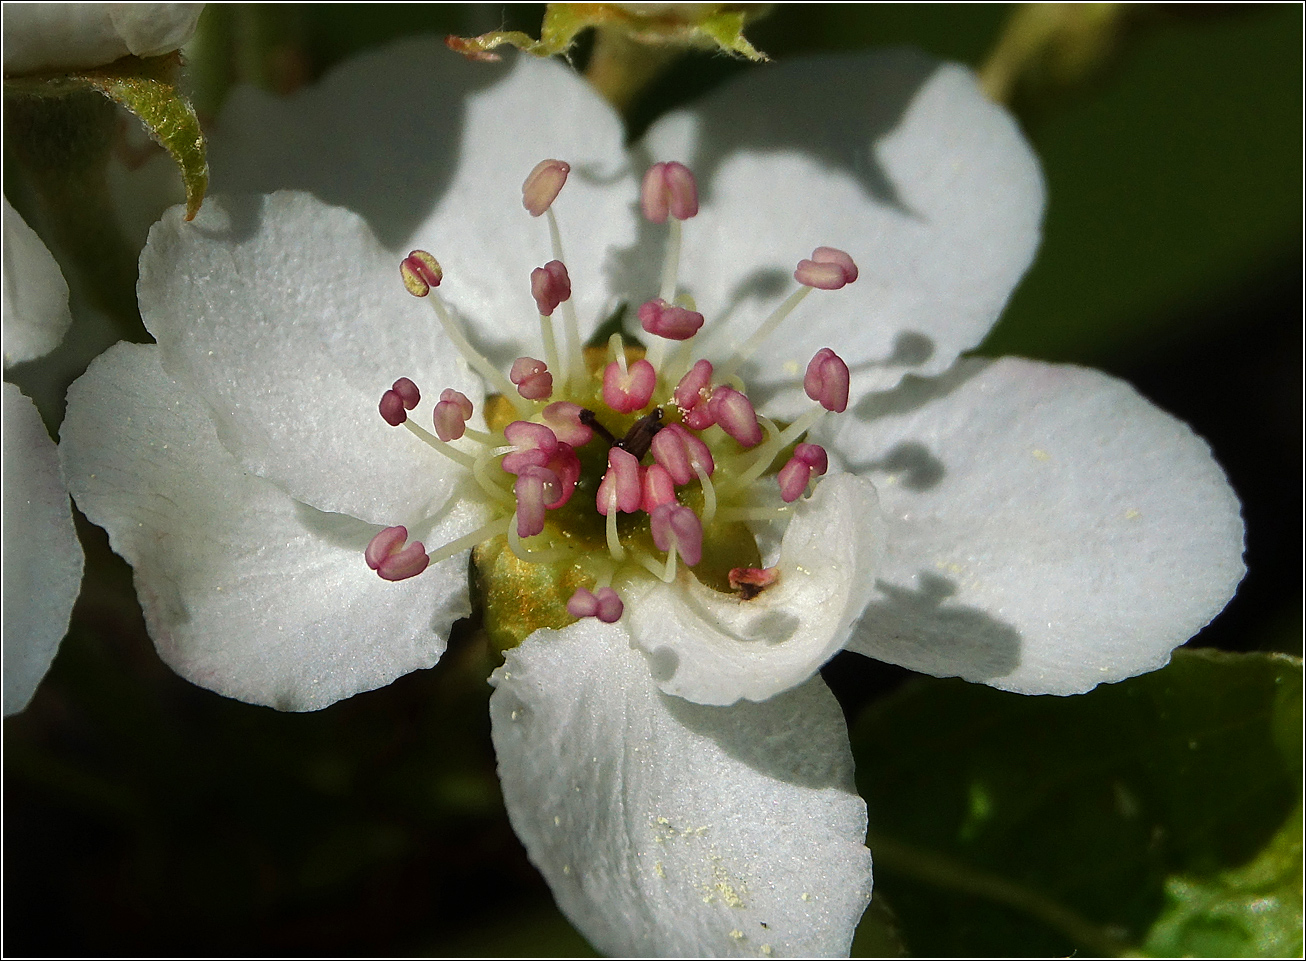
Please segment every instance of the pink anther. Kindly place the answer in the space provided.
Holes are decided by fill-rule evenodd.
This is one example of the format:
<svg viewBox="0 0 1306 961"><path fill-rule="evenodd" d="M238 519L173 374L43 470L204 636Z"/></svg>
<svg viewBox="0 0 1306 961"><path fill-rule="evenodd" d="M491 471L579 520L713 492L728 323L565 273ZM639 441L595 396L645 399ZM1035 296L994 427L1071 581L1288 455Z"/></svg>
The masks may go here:
<svg viewBox="0 0 1306 961"><path fill-rule="evenodd" d="M730 387L722 386L714 389L709 405L710 412L715 421L727 434L746 447L751 447L761 442L763 435L754 407L745 395Z"/></svg>
<svg viewBox="0 0 1306 961"><path fill-rule="evenodd" d="M840 413L846 410L849 397L850 373L846 363L830 348L823 348L817 352L809 363L804 378L804 389L808 396L819 403L828 411Z"/></svg>
<svg viewBox="0 0 1306 961"><path fill-rule="evenodd" d="M625 373L616 361L610 362L604 370L602 396L608 407L620 413L630 413L646 407L650 402L657 380L656 370L648 360L640 359L629 365Z"/></svg>
<svg viewBox="0 0 1306 961"><path fill-rule="evenodd" d="M796 446L793 457L781 468L777 475L782 498L786 503L792 502L802 496L813 478L825 474L828 468L828 456L825 450L819 445L803 443Z"/></svg>
<svg viewBox="0 0 1306 961"><path fill-rule="evenodd" d="M526 421L513 421L504 428L505 438L518 449L505 455L502 461L502 468L509 473L519 474L528 466L545 467L558 448L558 440L552 431L544 425Z"/></svg>
<svg viewBox="0 0 1306 961"><path fill-rule="evenodd" d="M751 600L778 581L779 577L779 569L775 567L769 568L733 568L728 574L728 581L732 589L739 594L745 600Z"/></svg>
<svg viewBox="0 0 1306 961"><path fill-rule="evenodd" d="M608 453L608 469L601 480L596 497L596 508L601 515L607 516L613 507L621 513L636 513L640 508L642 499L641 468L637 459L627 451L614 447Z"/></svg>
<svg viewBox="0 0 1306 961"><path fill-rule="evenodd" d="M391 426L401 426L407 419L406 407L401 395L392 388L384 392L379 404L379 411L384 420Z"/></svg>
<svg viewBox="0 0 1306 961"><path fill-rule="evenodd" d="M658 506L650 515L650 528L655 545L660 551L668 552L674 548L690 567L701 561L703 529L699 518L689 508L673 503Z"/></svg>
<svg viewBox="0 0 1306 961"><path fill-rule="evenodd" d="M621 618L625 605L612 587L602 587L595 594L584 588L579 588L568 602L567 607L568 613L577 618L594 617L605 623L613 623Z"/></svg>
<svg viewBox="0 0 1306 961"><path fill-rule="evenodd" d="M581 473L581 464L578 456L570 445L564 442L560 442L546 464L546 469L553 472L559 481L555 497L544 505L550 510L558 508L567 502L573 494Z"/></svg>
<svg viewBox="0 0 1306 961"><path fill-rule="evenodd" d="M819 247L813 252L812 259L801 260L794 274L795 281L805 286L829 290L838 289L855 281L858 276L858 269L847 252L831 247Z"/></svg>
<svg viewBox="0 0 1306 961"><path fill-rule="evenodd" d="M438 438L447 443L460 438L465 434L466 422L471 416L473 409L472 402L459 391L450 388L442 391L440 400L436 405L433 412L433 422Z"/></svg>
<svg viewBox="0 0 1306 961"><path fill-rule="evenodd" d="M561 261L553 260L540 267L533 270L531 276L531 290L540 314L550 317L559 304L571 298L571 283L565 266Z"/></svg>
<svg viewBox="0 0 1306 961"><path fill-rule="evenodd" d="M559 441L574 447L582 447L593 438L593 430L581 421L582 406L574 403L561 401L547 405L542 412L542 418L554 433Z"/></svg>
<svg viewBox="0 0 1306 961"><path fill-rule="evenodd" d="M701 469L704 474L710 476L715 470L714 461L707 444L680 424L670 423L657 433L652 440L651 448L656 464L666 469L677 486L688 484L697 477L697 469Z"/></svg>
<svg viewBox="0 0 1306 961"><path fill-rule="evenodd" d="M408 410L414 409L420 402L420 391L412 380L405 377L401 377L393 383L392 388L401 398L404 407Z"/></svg>
<svg viewBox="0 0 1306 961"><path fill-rule="evenodd" d="M426 297L431 288L438 287L442 281L443 273L440 265L433 255L423 250L413 250L401 263L400 270L403 283L410 294L417 297Z"/></svg>
<svg viewBox="0 0 1306 961"><path fill-rule="evenodd" d="M535 536L543 531L546 511L550 504L558 502L561 485L556 473L541 466L526 466L519 473L514 484L514 492L517 503L516 514L518 536L523 537Z"/></svg>
<svg viewBox="0 0 1306 961"><path fill-rule="evenodd" d="M671 474L661 465L655 463L643 471L642 484L641 510L650 514L658 506L675 501L675 486Z"/></svg>
<svg viewBox="0 0 1306 961"><path fill-rule="evenodd" d="M532 216L539 217L549 208L560 192L566 181L570 171L570 165L562 160L547 159L538 163L524 181L522 189L524 206Z"/></svg>
<svg viewBox="0 0 1306 961"><path fill-rule="evenodd" d="M542 400L552 395L553 379L544 362L533 358L519 357L514 362L510 370L509 379L517 386L519 394L529 400Z"/></svg>
<svg viewBox="0 0 1306 961"><path fill-rule="evenodd" d="M692 429L699 430L705 429L715 422L710 413L708 403L711 393L712 364L705 359L699 359L680 381L673 392L673 399L680 410L685 421Z"/></svg>
<svg viewBox="0 0 1306 961"><path fill-rule="evenodd" d="M703 314L670 304L659 298L647 302L640 306L638 314L642 327L646 332L671 340L684 341L694 336L704 324Z"/></svg>
<svg viewBox="0 0 1306 961"><path fill-rule="evenodd" d="M665 222L669 215L681 221L692 218L698 211L698 199L696 181L691 171L681 163L673 161L654 164L646 173L642 184L641 203L645 217L651 222L660 224Z"/></svg>
<svg viewBox="0 0 1306 961"><path fill-rule="evenodd" d="M421 574L430 563L422 542L415 542L404 548L409 533L403 525L386 528L373 537L365 551L365 560L368 566L382 578L391 581L399 581Z"/></svg>

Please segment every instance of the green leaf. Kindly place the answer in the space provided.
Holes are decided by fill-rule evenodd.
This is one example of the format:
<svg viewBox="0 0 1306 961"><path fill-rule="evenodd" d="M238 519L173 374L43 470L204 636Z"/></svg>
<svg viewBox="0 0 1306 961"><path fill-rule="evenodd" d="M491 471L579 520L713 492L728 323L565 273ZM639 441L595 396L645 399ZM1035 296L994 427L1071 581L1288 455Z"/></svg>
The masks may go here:
<svg viewBox="0 0 1306 961"><path fill-rule="evenodd" d="M852 729L859 785L870 812L870 845L876 860L876 894L892 903L904 943L913 954L968 956L1202 952L1219 938L1217 954L1300 953L1301 661L1287 656L1179 650L1165 670L1069 698L1025 697L955 680L919 679L866 711Z"/></svg>
<svg viewBox="0 0 1306 961"><path fill-rule="evenodd" d="M37 75L5 80L6 93L38 97L62 97L91 89L128 109L140 119L154 140L167 150L179 167L187 196L187 220L198 214L207 187L209 176L204 137L193 106L177 88L175 78L180 62L179 56L174 53L152 58L125 57L106 66L72 74L42 76Z"/></svg>

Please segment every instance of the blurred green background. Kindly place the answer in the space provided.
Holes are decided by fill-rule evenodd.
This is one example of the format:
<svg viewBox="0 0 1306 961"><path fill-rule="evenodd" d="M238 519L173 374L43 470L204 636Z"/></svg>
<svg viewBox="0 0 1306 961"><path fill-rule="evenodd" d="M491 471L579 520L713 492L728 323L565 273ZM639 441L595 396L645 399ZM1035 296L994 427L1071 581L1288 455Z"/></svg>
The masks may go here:
<svg viewBox="0 0 1306 961"><path fill-rule="evenodd" d="M226 700L185 683L160 663L145 632L127 569L94 526L81 523L88 572L69 635L29 710L5 721L5 953L28 955L586 954L590 950L558 913L504 818L489 738L487 676L495 661L466 624L440 666L311 715L287 715ZM1191 645L1233 652L1301 652L1302 11L1296 6L1130 8L1099 63L1073 82L1041 81L1017 88L1013 106L1043 163L1050 195L1042 251L982 351L1093 365L1123 378L1206 437L1244 503L1249 573L1233 603ZM1300 676L1287 661L1190 658L1161 674L1070 701L1026 699L916 678L907 672L843 654L824 671L850 719L877 850L876 903L855 947L888 953L1091 954L1138 944L1164 909L1164 880L1179 870L1212 878L1251 859L1300 804L1300 746L1280 743L1300 717ZM470 35L505 25L536 32L543 7L287 5L210 7L188 70L198 108L210 115L236 80L289 90L359 50L411 33ZM977 67L985 63L1012 11L1007 5L802 5L780 5L745 33L773 58L906 44ZM958 859L1010 779L983 759L1034 728L1073 789L1020 814L974 860L971 887L940 880L903 843L919 843ZM1146 865L1101 879L1084 859L1038 855L1067 832L1061 818L1094 832L1091 804L1146 805L1177 793L1209 805L1195 828L1188 807L1165 822L1173 836L1111 840L1112 858L1134 843ZM632 136L660 114L752 65L690 52L630 106ZM1177 767L1161 749L1205 719L1245 734ZM1096 747L1143 731L1158 731L1156 756L1104 759ZM927 785L963 799L933 826L912 819ZM939 758L934 780L902 786L910 758ZM1072 908L1069 921L1018 895L1021 890ZM975 716L987 719L970 746L954 738ZM1299 707L1273 706L1276 689ZM989 883L1001 874L1017 894ZM1097 832L1077 847L1102 846Z"/></svg>

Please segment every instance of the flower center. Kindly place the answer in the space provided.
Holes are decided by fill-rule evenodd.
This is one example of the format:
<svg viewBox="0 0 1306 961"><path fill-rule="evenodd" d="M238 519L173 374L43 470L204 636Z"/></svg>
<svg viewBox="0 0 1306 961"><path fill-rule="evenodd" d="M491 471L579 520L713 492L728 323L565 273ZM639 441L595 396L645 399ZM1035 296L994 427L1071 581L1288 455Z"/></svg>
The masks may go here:
<svg viewBox="0 0 1306 961"><path fill-rule="evenodd" d="M422 403L416 383L402 376L380 398L380 414L462 466L494 518L478 530L429 553L401 527L386 528L370 543L365 560L383 579L400 580L420 574L428 565L472 546L491 635L501 647L513 646L539 627L560 627L582 616L613 623L624 615L623 590L640 578L674 582L687 567L704 585L749 601L776 581L775 569L765 569L749 522L783 520L829 466L825 450L802 439L825 414L847 408L849 368L830 348L819 350L807 368L803 387L814 405L790 424L779 424L758 413L736 371L813 289L836 289L856 280L857 268L845 252L821 246L795 269L796 289L760 326L744 348L717 367L694 353L694 338L706 323L690 297L678 294L681 224L699 212L693 173L679 163L657 163L644 176L641 204L645 218L670 230L658 295L636 311L649 346L628 343L616 332L602 345L582 345L554 205L571 169L561 161L545 160L532 171L523 185L523 203L530 215L547 217L554 258L531 273L530 286L539 311L542 359L522 355L505 374L474 349L436 291L445 277L435 257L415 250L400 265L407 291L428 301L450 341L492 388L483 412L487 431L467 427L474 405L460 392L445 388L430 414L434 437L407 416Z"/></svg>

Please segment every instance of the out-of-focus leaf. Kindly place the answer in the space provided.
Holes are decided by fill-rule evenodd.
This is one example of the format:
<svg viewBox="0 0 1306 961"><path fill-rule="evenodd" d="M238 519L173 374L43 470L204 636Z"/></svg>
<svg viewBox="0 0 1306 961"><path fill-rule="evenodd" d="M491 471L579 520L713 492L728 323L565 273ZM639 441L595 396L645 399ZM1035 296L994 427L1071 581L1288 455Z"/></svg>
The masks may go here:
<svg viewBox="0 0 1306 961"><path fill-rule="evenodd" d="M870 810L870 844L876 859L876 891L893 905L906 946L913 954L969 956L1119 952L1146 946L1181 952L1206 926L1237 916L1234 905L1259 913L1257 925L1242 925L1250 953L1277 953L1300 908L1300 850L1295 855L1279 833L1296 831L1290 819L1300 806L1301 661L1285 656L1180 650L1167 669L1071 698L1024 697L954 680L922 679L869 709L853 728L859 786Z"/></svg>
<svg viewBox="0 0 1306 961"><path fill-rule="evenodd" d="M1054 360L1098 363L1123 351L1144 349L1241 280L1268 269L1276 258L1298 259L1301 227L1301 16L1297 8L1272 8L1174 19L1140 28L1112 68L1100 74L1098 87L1062 101L1033 120L1029 133L1047 175L1049 200L1044 242L1035 264L983 348L984 354L1026 354Z"/></svg>
<svg viewBox="0 0 1306 961"><path fill-rule="evenodd" d="M1264 850L1251 863L1242 868L1221 873L1212 882L1175 876L1166 883L1171 904L1150 932L1143 951L1152 956L1221 957L1300 957L1303 951L1302 878L1302 809L1300 805Z"/></svg>

